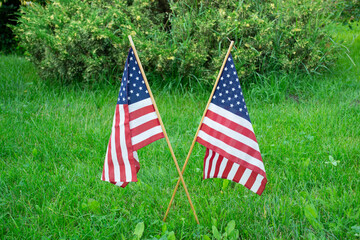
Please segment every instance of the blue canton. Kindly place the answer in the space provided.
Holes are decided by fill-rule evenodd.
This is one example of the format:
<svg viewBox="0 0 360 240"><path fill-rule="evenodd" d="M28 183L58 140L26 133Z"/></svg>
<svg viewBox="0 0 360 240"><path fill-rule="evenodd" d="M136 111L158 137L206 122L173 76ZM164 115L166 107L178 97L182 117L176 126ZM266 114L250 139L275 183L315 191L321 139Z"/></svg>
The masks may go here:
<svg viewBox="0 0 360 240"><path fill-rule="evenodd" d="M247 109L243 95L239 80L233 59L230 53L215 91L213 96L212 103L248 120L250 123L250 118Z"/></svg>
<svg viewBox="0 0 360 240"><path fill-rule="evenodd" d="M120 89L117 101L117 104L132 104L150 97L143 78L137 61L132 48L129 51L128 57L126 61Z"/></svg>

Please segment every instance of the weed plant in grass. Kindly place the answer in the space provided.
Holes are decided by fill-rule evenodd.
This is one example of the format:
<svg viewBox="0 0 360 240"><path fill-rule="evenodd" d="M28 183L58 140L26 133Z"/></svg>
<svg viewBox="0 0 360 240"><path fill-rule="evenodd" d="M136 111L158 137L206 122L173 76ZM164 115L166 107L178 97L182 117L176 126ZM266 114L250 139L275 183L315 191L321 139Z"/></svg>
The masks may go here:
<svg viewBox="0 0 360 240"><path fill-rule="evenodd" d="M299 75L271 76L245 88L244 93L264 161L269 182L262 196L258 196L240 185L220 179L202 180L202 171L205 148L196 144L184 176L200 220L200 225L196 225L182 187L180 187L166 224L161 222L178 176L165 141L161 140L147 146L139 151L141 169L138 175L140 181L121 189L100 180L105 152L111 129L112 118L119 86L101 84L90 86L63 86L42 81L35 75L33 66L20 57L1 56L0 69L0 234L2 239L130 239L144 227L143 239L151 239L162 236L171 238L173 232L177 239L198 239L217 238L224 233L227 226L234 223L242 239L281 239L302 238L357 239L360 233L360 171L359 167L360 153L360 66L360 39L339 26L336 30L342 39L349 41L349 55L357 66L354 66L346 55L340 60L340 67L334 72L311 79L307 76ZM153 92L177 158L182 166L198 125L209 94L208 89L186 92L153 87Z"/></svg>

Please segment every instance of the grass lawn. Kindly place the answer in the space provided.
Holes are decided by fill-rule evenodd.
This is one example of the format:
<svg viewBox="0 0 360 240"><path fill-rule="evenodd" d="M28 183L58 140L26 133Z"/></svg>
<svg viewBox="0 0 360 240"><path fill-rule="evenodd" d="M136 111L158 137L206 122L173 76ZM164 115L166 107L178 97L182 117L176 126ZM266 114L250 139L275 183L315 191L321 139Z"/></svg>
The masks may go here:
<svg viewBox="0 0 360 240"><path fill-rule="evenodd" d="M214 238L214 227L223 234L228 223L233 219L242 239L289 239L293 238L318 239L357 239L360 235L360 31L348 31L345 27L339 26L333 30L336 38L346 40L353 63L345 55L340 58L336 69L324 75L314 77L291 75L269 78L245 88L244 94L265 165L268 183L262 196L258 196L241 185L218 179L202 180L203 159L206 149L197 143L184 176L201 224L196 224L182 187L178 192L165 225L162 220L178 177L173 161L164 138L138 151L141 165L138 183L131 183L124 190L100 180L119 86L100 85L86 86L64 86L39 80L34 67L23 58L14 56L0 56L0 239L120 239L131 239L136 226L144 223L143 239L151 239L155 237L172 238L174 233L177 239L203 239ZM154 87L153 92L172 145L181 167L187 154L208 98L211 91L203 90L191 93Z"/></svg>

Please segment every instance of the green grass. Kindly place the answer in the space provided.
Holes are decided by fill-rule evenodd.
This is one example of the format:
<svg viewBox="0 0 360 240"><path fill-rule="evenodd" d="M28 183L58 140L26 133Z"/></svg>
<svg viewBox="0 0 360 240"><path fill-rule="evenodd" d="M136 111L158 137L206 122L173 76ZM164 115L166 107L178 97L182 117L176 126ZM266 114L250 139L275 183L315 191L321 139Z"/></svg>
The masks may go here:
<svg viewBox="0 0 360 240"><path fill-rule="evenodd" d="M165 140L160 140L139 150L141 169L138 175L140 182L130 184L124 190L100 180L105 153L110 133L116 98L119 86L100 85L86 86L63 86L42 81L36 76L34 67L21 57L1 56L0 69L0 239L107 239L132 238L136 225L143 221L145 225L144 238L148 239L174 231L176 239L202 239L205 234L213 238L212 225L223 233L227 224L233 219L242 239L281 239L302 238L357 239L360 233L360 56L360 36L352 37L356 30L349 32L341 25L333 30L337 38L346 40L354 66L346 55L340 58L337 68L328 74L316 77L292 75L268 77L246 88L244 92L267 172L268 184L262 196L257 196L241 185L232 183L226 185L222 179L202 180L202 171L205 148L196 144L184 176L201 224L196 224L182 187L180 187L165 226L162 220L178 177ZM188 151L208 98L209 91L205 90L191 92L173 91L156 87L153 92L176 155L181 166Z"/></svg>

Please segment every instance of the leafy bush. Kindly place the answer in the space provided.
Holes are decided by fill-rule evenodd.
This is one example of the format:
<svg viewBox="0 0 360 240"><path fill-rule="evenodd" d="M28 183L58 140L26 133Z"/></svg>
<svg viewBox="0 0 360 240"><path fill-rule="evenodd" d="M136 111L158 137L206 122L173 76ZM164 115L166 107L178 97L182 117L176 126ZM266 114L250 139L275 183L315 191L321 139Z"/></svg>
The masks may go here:
<svg viewBox="0 0 360 240"><path fill-rule="evenodd" d="M207 1L186 0L169 2L170 13L159 9L163 2L151 0L116 1L92 1L88 0L60 1L53 0L44 7L37 4L21 8L22 16L16 31L18 38L27 51L30 58L38 67L42 76L70 81L101 79L119 74L122 69L129 45L127 35L132 33L137 47L141 52L141 60L148 73L153 73L167 81L175 81L170 79L181 79L184 84L197 80L207 83L214 82L229 44L228 38L234 40L237 49L232 52L237 66L238 74L244 79L252 79L256 76L273 72L285 72L302 71L310 74L320 72L332 65L336 56L337 45L333 43L324 28L341 9L335 8L331 0L301 0L277 1L273 0L223 1L219 0Z"/></svg>
<svg viewBox="0 0 360 240"><path fill-rule="evenodd" d="M35 3L21 9L22 16L18 25L15 30L20 41L25 48L30 59L39 69L42 76L46 78L59 79L65 82L84 80L90 81L95 79L102 80L106 77L115 76L122 67L129 47L128 34L136 35L143 39L145 34L150 38L146 30L153 29L152 34L165 34L155 29L156 20L160 17L152 15L149 1L135 0L130 7L122 0L108 1L72 0L74 1L52 1L44 7ZM154 44L150 39L147 43Z"/></svg>
<svg viewBox="0 0 360 240"><path fill-rule="evenodd" d="M303 0L275 1L223 1L219 0L194 2L190 0L186 1L171 2L172 13L170 19L172 25L171 40L178 48L175 54L175 66L181 66L179 71L182 76L191 76L189 72L209 80L214 80L223 60L224 54L229 45L228 38L234 40L237 50L233 51L233 56L237 65L238 74L245 79L253 78L256 74L264 74L274 71L290 72L299 70L310 73L318 72L326 68L334 62L336 46L325 32L324 27L329 24L331 15L336 15L336 11L330 11L332 7L331 2Z"/></svg>

